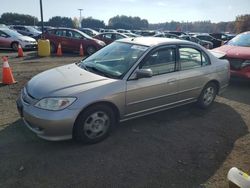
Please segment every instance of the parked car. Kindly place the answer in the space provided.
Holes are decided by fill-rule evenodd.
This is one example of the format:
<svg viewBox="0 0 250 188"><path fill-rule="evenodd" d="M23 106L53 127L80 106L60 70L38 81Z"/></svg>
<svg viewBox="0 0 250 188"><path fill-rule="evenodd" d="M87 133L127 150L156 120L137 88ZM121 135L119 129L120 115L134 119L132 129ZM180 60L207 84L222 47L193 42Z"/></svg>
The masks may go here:
<svg viewBox="0 0 250 188"><path fill-rule="evenodd" d="M12 49L16 51L18 50L18 45L20 44L23 49L33 49L37 48L37 44L36 40L30 37L21 35L21 34L13 30L6 28L0 28L0 48Z"/></svg>
<svg viewBox="0 0 250 188"><path fill-rule="evenodd" d="M43 28L45 33L47 30L55 29L55 27L49 26L44 26ZM40 25L38 28L39 31L42 31L42 27Z"/></svg>
<svg viewBox="0 0 250 188"><path fill-rule="evenodd" d="M129 30L121 29L117 29L116 32L126 34L127 33L131 33L131 31Z"/></svg>
<svg viewBox="0 0 250 188"><path fill-rule="evenodd" d="M153 36L157 34L160 34L161 32L153 30L143 30L136 33L137 34L143 36L148 36L146 37L150 36Z"/></svg>
<svg viewBox="0 0 250 188"><path fill-rule="evenodd" d="M241 33L224 45L218 48L217 48L213 50L217 52L222 52L226 54L225 59L229 60L231 72L231 75L234 76L250 79L250 31L242 33Z"/></svg>
<svg viewBox="0 0 250 188"><path fill-rule="evenodd" d="M83 48L86 53L90 55L105 46L105 42L95 39L76 29L64 28L57 28L50 30L46 31L43 35L43 37L50 40L50 42L51 52L55 52L60 42L63 51L68 51L70 52L79 51L81 43L83 46Z"/></svg>
<svg viewBox="0 0 250 188"><path fill-rule="evenodd" d="M192 36L195 37L201 40L208 41L213 43L213 47L215 48L220 46L224 44L225 43L221 40L217 39L213 37L208 34L197 34Z"/></svg>
<svg viewBox="0 0 250 188"><path fill-rule="evenodd" d="M92 29L88 28L80 28L79 30L92 37L94 37L94 36L99 34L100 33Z"/></svg>
<svg viewBox="0 0 250 188"><path fill-rule="evenodd" d="M45 71L32 78L21 91L20 97L17 101L17 106L22 117L26 125L40 137L49 140L60 140L73 138L86 143L95 143L100 141L107 137L112 129L119 121L123 121L193 102L197 102L201 108L207 108L211 106L215 98L217 93L227 86L229 77L229 64L227 60L220 60L199 45L188 41L153 37L139 37L137 38L127 38L116 41L78 63L71 64Z"/></svg>
<svg viewBox="0 0 250 188"><path fill-rule="evenodd" d="M116 30L112 29L101 29L103 28L99 29L99 33L113 32L116 32Z"/></svg>
<svg viewBox="0 0 250 188"><path fill-rule="evenodd" d="M178 36L185 35L189 35L185 32L179 31L167 31L164 33L166 33L174 34Z"/></svg>
<svg viewBox="0 0 250 188"><path fill-rule="evenodd" d="M213 43L209 41L201 40L200 39L193 36L190 36L190 41L194 42L201 45L202 46L208 49L212 49L213 47Z"/></svg>
<svg viewBox="0 0 250 188"><path fill-rule="evenodd" d="M122 33L128 37L140 37L140 35L132 33Z"/></svg>
<svg viewBox="0 0 250 188"><path fill-rule="evenodd" d="M211 36L217 39L219 39L223 41L228 41L235 37L237 35L233 34L219 33L210 33Z"/></svg>
<svg viewBox="0 0 250 188"><path fill-rule="evenodd" d="M41 34L41 31L38 30L31 26L24 26L18 25L14 25L9 27L11 28L9 29L13 29L15 30L21 34L26 36L35 37L36 37Z"/></svg>
<svg viewBox="0 0 250 188"><path fill-rule="evenodd" d="M160 33L153 36L156 37L160 37L167 38L178 39L182 39L180 37L174 34L166 33Z"/></svg>
<svg viewBox="0 0 250 188"><path fill-rule="evenodd" d="M109 44L116 40L124 38L128 38L128 36L124 34L116 32L108 32L104 33L101 33L93 37L100 40L106 43L107 44Z"/></svg>

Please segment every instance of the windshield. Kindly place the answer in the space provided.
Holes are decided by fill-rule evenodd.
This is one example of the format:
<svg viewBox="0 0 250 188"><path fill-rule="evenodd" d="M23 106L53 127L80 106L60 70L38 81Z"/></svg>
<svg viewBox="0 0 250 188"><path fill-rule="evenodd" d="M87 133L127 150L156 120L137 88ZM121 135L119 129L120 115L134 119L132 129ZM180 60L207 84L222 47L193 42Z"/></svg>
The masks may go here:
<svg viewBox="0 0 250 188"><path fill-rule="evenodd" d="M246 47L250 47L250 33L243 33L238 35L228 42L228 45L239 46Z"/></svg>
<svg viewBox="0 0 250 188"><path fill-rule="evenodd" d="M79 30L76 32L78 32L86 38L88 39L92 39L92 37Z"/></svg>
<svg viewBox="0 0 250 188"><path fill-rule="evenodd" d="M7 29L2 31L6 32L8 35L12 36L17 37L24 36L16 31L9 29Z"/></svg>
<svg viewBox="0 0 250 188"><path fill-rule="evenodd" d="M33 32L36 33L42 33L33 27L31 26L26 26L26 28L30 29L28 30Z"/></svg>
<svg viewBox="0 0 250 188"><path fill-rule="evenodd" d="M148 48L149 47L144 46L126 43L120 42L114 42L100 50L86 59L81 62L80 62L79 66L84 69L97 74L108 77L117 79L121 79L126 73L134 64L144 53Z"/></svg>

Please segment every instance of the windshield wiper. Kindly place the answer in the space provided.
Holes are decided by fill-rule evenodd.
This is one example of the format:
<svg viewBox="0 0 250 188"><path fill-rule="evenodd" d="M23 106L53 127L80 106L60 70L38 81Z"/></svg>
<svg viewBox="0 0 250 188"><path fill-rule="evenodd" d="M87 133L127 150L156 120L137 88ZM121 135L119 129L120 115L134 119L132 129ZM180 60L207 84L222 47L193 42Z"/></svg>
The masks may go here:
<svg viewBox="0 0 250 188"><path fill-rule="evenodd" d="M102 76L104 76L109 78L113 78L115 77L111 75L105 72L104 72L101 70L93 66L89 66L83 65L85 67L82 67L86 70L90 70L90 71Z"/></svg>

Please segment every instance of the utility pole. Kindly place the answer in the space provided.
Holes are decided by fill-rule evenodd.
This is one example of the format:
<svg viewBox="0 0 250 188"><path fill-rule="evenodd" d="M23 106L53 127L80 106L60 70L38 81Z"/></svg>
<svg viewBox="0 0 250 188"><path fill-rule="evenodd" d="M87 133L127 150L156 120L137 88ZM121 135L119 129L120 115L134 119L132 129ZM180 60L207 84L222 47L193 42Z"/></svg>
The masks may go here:
<svg viewBox="0 0 250 188"><path fill-rule="evenodd" d="M83 9L77 9L80 11L80 25L79 23L80 29L82 27L81 23L82 19L82 16L81 11L82 13Z"/></svg>
<svg viewBox="0 0 250 188"><path fill-rule="evenodd" d="M43 0L40 0L40 7L41 17L42 31L42 35L44 32L44 28L43 15L42 1Z"/></svg>

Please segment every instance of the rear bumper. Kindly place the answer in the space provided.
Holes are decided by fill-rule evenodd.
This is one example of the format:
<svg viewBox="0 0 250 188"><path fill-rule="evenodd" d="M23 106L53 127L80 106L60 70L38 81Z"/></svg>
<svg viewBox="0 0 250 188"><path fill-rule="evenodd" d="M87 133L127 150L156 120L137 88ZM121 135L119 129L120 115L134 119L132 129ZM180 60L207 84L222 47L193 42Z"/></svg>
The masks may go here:
<svg viewBox="0 0 250 188"><path fill-rule="evenodd" d="M250 79L250 68L245 68L247 69L237 70L230 70L230 72L231 76L244 78L249 79Z"/></svg>

